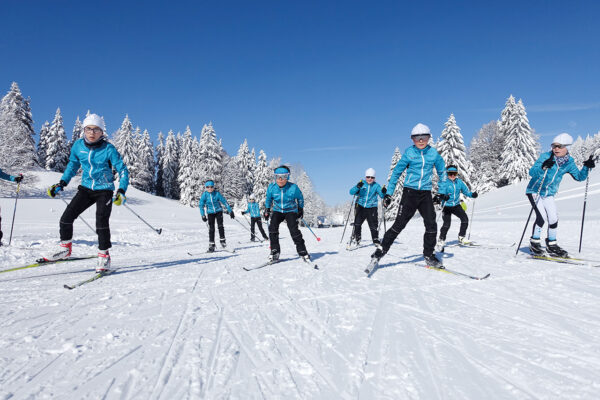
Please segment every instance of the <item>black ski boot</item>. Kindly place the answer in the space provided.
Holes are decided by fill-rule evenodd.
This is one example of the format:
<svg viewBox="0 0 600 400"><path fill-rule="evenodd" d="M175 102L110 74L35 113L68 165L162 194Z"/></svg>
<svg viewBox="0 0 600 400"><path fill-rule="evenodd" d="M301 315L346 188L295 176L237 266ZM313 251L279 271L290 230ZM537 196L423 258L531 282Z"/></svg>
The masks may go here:
<svg viewBox="0 0 600 400"><path fill-rule="evenodd" d="M544 250L541 246L541 241L540 239L536 239L532 237L531 239L530 237L530 242L529 249L531 254L535 256L541 256L545 255L545 251Z"/></svg>
<svg viewBox="0 0 600 400"><path fill-rule="evenodd" d="M215 252L215 243L213 242L209 242L209 247L207 252L210 253Z"/></svg>
<svg viewBox="0 0 600 400"><path fill-rule="evenodd" d="M554 240L550 241L547 237L546 240L546 249L549 254L550 255L556 257L564 258L568 258L569 256L567 251L558 246L556 240Z"/></svg>
<svg viewBox="0 0 600 400"><path fill-rule="evenodd" d="M445 268L440 260L433 254L428 256L424 256L425 261L428 266L440 269L444 269Z"/></svg>
<svg viewBox="0 0 600 400"><path fill-rule="evenodd" d="M279 261L279 258L280 254L277 250L273 249L270 254L268 258L268 262L273 263Z"/></svg>
<svg viewBox="0 0 600 400"><path fill-rule="evenodd" d="M382 249L381 243L379 239L373 239L373 243L377 249Z"/></svg>
<svg viewBox="0 0 600 400"><path fill-rule="evenodd" d="M371 256L372 259L376 259L378 261L384 256L384 252L383 251L379 246L374 253Z"/></svg>
<svg viewBox="0 0 600 400"><path fill-rule="evenodd" d="M222 247L222 248L226 248L226 239L220 239L220 243Z"/></svg>

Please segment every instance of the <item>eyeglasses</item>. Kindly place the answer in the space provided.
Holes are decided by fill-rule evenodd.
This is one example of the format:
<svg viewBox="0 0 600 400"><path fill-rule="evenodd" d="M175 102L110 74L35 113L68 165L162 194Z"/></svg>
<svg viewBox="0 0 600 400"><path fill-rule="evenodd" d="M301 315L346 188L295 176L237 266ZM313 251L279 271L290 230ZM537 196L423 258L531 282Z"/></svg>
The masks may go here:
<svg viewBox="0 0 600 400"><path fill-rule="evenodd" d="M92 133L98 134L103 132L102 129L98 127L94 128L89 127L85 127L84 130L87 133Z"/></svg>
<svg viewBox="0 0 600 400"><path fill-rule="evenodd" d="M566 147L565 145L561 144L553 144L551 145L552 149L553 149L557 148L562 149Z"/></svg>
<svg viewBox="0 0 600 400"><path fill-rule="evenodd" d="M366 179L375 179L375 177L373 176L366 176Z"/></svg>
<svg viewBox="0 0 600 400"><path fill-rule="evenodd" d="M419 141L428 141L430 137L430 135L425 134L421 134L419 135L415 135L411 137L414 141L418 142Z"/></svg>
<svg viewBox="0 0 600 400"><path fill-rule="evenodd" d="M286 174L275 174L276 179L286 180L289 179L289 175L291 174L288 173L284 173Z"/></svg>

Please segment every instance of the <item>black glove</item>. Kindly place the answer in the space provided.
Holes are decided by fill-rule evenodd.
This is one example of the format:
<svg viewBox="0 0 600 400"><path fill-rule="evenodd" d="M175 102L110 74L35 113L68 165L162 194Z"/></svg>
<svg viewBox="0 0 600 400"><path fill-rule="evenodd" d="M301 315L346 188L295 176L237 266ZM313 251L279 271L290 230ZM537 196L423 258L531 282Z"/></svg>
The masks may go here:
<svg viewBox="0 0 600 400"><path fill-rule="evenodd" d="M391 196L386 194L383 199L382 202L384 207L386 208L391 204L392 198Z"/></svg>
<svg viewBox="0 0 600 400"><path fill-rule="evenodd" d="M436 204L441 204L441 195L439 194L437 194L433 196L433 203Z"/></svg>
<svg viewBox="0 0 600 400"><path fill-rule="evenodd" d="M551 157L546 160L542 163L542 169L544 170L549 169L553 167L555 163L554 158L552 155Z"/></svg>
<svg viewBox="0 0 600 400"><path fill-rule="evenodd" d="M58 192L62 190L63 188L67 186L66 182L64 180L60 180L58 184L55 184L48 188L47 193L50 197L54 198Z"/></svg>
<svg viewBox="0 0 600 400"><path fill-rule="evenodd" d="M234 220L235 216L233 210L232 211L231 210L229 214L232 220L233 218Z"/></svg>
<svg viewBox="0 0 600 400"><path fill-rule="evenodd" d="M207 218L204 214L202 217L203 222L207 222Z"/></svg>
<svg viewBox="0 0 600 400"><path fill-rule="evenodd" d="M241 214L244 215L246 214L246 211L242 211Z"/></svg>
<svg viewBox="0 0 600 400"><path fill-rule="evenodd" d="M14 181L17 183L20 183L23 179L23 174L18 174L20 175L16 176Z"/></svg>
<svg viewBox="0 0 600 400"><path fill-rule="evenodd" d="M271 212L270 208L266 208L264 212L263 216L266 221L268 221L270 216Z"/></svg>
<svg viewBox="0 0 600 400"><path fill-rule="evenodd" d="M474 198L474 199L478 197L478 193L477 192L473 192L472 194L472 198Z"/></svg>
<svg viewBox="0 0 600 400"><path fill-rule="evenodd" d="M363 180L361 180L357 183L356 187L360 189L364 184Z"/></svg>
<svg viewBox="0 0 600 400"><path fill-rule="evenodd" d="M383 186L381 190L382 194L386 195L387 194L387 190L386 186Z"/></svg>
<svg viewBox="0 0 600 400"><path fill-rule="evenodd" d="M589 159L588 159L585 161L584 161L583 165L589 169L595 168L595 162L592 156L590 155Z"/></svg>
<svg viewBox="0 0 600 400"><path fill-rule="evenodd" d="M299 207L298 211L298 215L297 219L302 219L303 217L304 211L303 213L303 208L301 208Z"/></svg>
<svg viewBox="0 0 600 400"><path fill-rule="evenodd" d="M440 198L444 201L446 202L447 201L451 198L450 197L448 194L439 194Z"/></svg>

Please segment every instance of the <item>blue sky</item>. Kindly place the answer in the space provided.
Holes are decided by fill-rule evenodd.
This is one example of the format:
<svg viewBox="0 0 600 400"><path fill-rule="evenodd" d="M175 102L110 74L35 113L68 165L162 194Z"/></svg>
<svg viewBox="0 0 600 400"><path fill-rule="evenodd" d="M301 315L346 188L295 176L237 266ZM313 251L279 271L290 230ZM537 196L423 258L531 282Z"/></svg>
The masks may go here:
<svg viewBox="0 0 600 400"><path fill-rule="evenodd" d="M15 80L31 101L36 130L61 107L69 135L76 117L89 109L105 116L109 133L117 129L127 112L135 125L149 130L155 139L159 131L183 131L188 124L197 136L204 124L211 120L228 153L233 154L245 137L256 150L264 149L269 157L280 156L285 163L302 163L320 193L329 204L350 199L348 191L369 166L377 169L380 183L384 184L394 147L408 148L410 129L418 122L426 123L438 137L450 113L454 113L467 143L482 125L498 117L509 94L524 100L532 126L546 146L561 131L582 135L600 131L600 47L600 3L550 1L458 2L342 1L250 1L129 2L23 1L1 3L0 44L0 91L4 94Z"/></svg>

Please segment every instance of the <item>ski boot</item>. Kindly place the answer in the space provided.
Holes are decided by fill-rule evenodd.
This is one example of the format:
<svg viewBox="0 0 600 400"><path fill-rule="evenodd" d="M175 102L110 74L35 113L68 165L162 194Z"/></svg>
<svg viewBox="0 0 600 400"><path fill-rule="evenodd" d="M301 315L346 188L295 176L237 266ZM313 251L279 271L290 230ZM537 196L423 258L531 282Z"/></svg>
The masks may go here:
<svg viewBox="0 0 600 400"><path fill-rule="evenodd" d="M376 259L378 262L384 255L383 249L378 247L374 253L371 256L372 259Z"/></svg>
<svg viewBox="0 0 600 400"><path fill-rule="evenodd" d="M269 256L268 257L268 261L269 263L273 263L279 261L279 259L280 253L276 250L271 250L271 252Z"/></svg>
<svg viewBox="0 0 600 400"><path fill-rule="evenodd" d="M433 254L428 256L425 255L424 258L425 261L428 266L440 269L444 269L445 268L440 260Z"/></svg>
<svg viewBox="0 0 600 400"><path fill-rule="evenodd" d="M377 249L382 249L381 243L379 239L373 239L373 243Z"/></svg>
<svg viewBox="0 0 600 400"><path fill-rule="evenodd" d="M98 260L96 269L96 273L107 273L111 271L111 258L108 250L99 250L98 255Z"/></svg>
<svg viewBox="0 0 600 400"><path fill-rule="evenodd" d="M59 249L55 252L47 256L43 257L44 260L49 261L55 261L63 259L65 259L71 256L72 248L72 243L69 239L69 241L64 240L66 241L61 241L59 245Z"/></svg>
<svg viewBox="0 0 600 400"><path fill-rule="evenodd" d="M558 246L556 240L550 240L546 237L546 249L549 255L556 257L563 258L568 258L569 256L567 251Z"/></svg>
<svg viewBox="0 0 600 400"><path fill-rule="evenodd" d="M209 246L207 252L210 253L215 252L215 243L213 242L209 242Z"/></svg>
<svg viewBox="0 0 600 400"><path fill-rule="evenodd" d="M226 248L226 239L220 239L220 243L222 247L222 248Z"/></svg>
<svg viewBox="0 0 600 400"><path fill-rule="evenodd" d="M255 242L256 240L256 239L253 235L250 240L251 242Z"/></svg>
<svg viewBox="0 0 600 400"><path fill-rule="evenodd" d="M445 246L445 239L441 239L440 237L437 242L435 247L435 251L438 252L444 252Z"/></svg>
<svg viewBox="0 0 600 400"><path fill-rule="evenodd" d="M469 240L468 240L463 236L458 236L458 241L460 245L467 246L471 244L473 243Z"/></svg>
<svg viewBox="0 0 600 400"><path fill-rule="evenodd" d="M531 255L536 256L541 256L545 255L545 251L544 250L541 246L541 242L539 238L536 238L538 239L532 237L531 239L530 237L530 243L529 248Z"/></svg>

